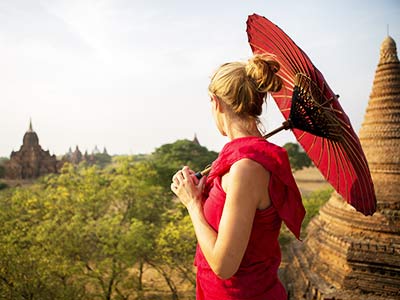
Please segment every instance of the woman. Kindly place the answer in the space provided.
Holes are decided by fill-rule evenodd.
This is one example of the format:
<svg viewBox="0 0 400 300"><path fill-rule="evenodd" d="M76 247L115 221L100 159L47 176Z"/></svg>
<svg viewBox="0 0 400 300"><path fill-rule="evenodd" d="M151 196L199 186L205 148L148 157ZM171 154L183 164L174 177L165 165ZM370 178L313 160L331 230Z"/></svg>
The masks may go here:
<svg viewBox="0 0 400 300"><path fill-rule="evenodd" d="M247 62L236 62L224 64L213 75L209 88L213 116L218 129L223 136L227 136L230 140L224 147L213 164L209 176L198 181L193 175L193 171L185 167L173 176L171 189L186 207L191 218L198 242L195 258L197 269L197 299L215 300L236 299L266 300L268 299L279 300L287 298L285 290L278 278L277 273L281 258L278 237L282 219L298 239L301 225L305 213L300 194L292 175L287 155L285 150L268 142L263 138L258 128L263 103L267 93L279 91L282 87L282 79L276 74L280 66L272 57L256 55Z"/></svg>

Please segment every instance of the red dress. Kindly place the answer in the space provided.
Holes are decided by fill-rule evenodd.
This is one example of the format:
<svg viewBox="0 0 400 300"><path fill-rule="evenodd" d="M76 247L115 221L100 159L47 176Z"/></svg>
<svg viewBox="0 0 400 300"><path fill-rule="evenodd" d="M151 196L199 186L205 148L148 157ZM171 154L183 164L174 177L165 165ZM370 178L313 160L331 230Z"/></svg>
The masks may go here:
<svg viewBox="0 0 400 300"><path fill-rule="evenodd" d="M305 214L305 210L302 203L300 194L292 174L287 154L284 149L268 142L264 138L252 137L244 137L232 140L226 144L213 164L212 169L207 179L205 190L204 214L207 221L217 232L225 201L226 195L221 186L221 176L228 172L232 164L241 159L246 158L256 161L271 173L268 190L272 204L268 209L256 211L249 242L238 271L229 279L223 280L216 276L207 262L198 245L194 261L197 268L197 285L196 290L197 300L282 300L287 298L285 289L278 278L277 273L281 260L281 255L278 237L282 220L293 233L299 238L301 224Z"/></svg>

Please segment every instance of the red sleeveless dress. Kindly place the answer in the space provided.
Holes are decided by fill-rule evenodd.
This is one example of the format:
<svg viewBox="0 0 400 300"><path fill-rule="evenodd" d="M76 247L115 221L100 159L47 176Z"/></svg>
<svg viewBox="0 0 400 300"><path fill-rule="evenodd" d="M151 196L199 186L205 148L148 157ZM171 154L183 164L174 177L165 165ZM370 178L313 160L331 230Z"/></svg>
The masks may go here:
<svg viewBox="0 0 400 300"><path fill-rule="evenodd" d="M241 159L246 158L256 161L271 173L268 190L272 204L268 209L256 211L249 242L238 271L229 279L223 280L216 276L207 262L199 246L197 246L195 261L197 268L196 300L282 300L287 299L286 291L278 278L277 274L281 259L281 253L278 238L282 220L298 239L299 237L301 224L305 214L305 210L302 203L300 194L292 174L287 154L284 149L268 142L264 138L254 137L244 137L232 140L226 144L213 164L212 169L206 181L205 194L205 200L203 208L205 217L209 224L218 232L219 225L226 197L221 185L221 176L228 172L232 164Z"/></svg>

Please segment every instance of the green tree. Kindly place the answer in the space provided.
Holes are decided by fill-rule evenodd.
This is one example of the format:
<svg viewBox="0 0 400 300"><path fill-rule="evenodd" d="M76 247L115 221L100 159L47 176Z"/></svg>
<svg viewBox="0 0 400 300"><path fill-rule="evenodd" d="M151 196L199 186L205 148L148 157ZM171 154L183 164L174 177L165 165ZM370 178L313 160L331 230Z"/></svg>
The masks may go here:
<svg viewBox="0 0 400 300"><path fill-rule="evenodd" d="M52 174L41 178L31 186L5 189L0 192L0 299L52 299L56 300L73 299L81 300L94 299L143 299L151 285L143 280L144 274L151 268L157 271L165 281L165 288L170 288L172 299L177 299L183 281L194 286L193 258L196 242L189 217L183 213L184 207L169 194L169 183L174 172L185 164L199 170L216 158L217 154L186 140L163 146L150 155L115 157L107 167L65 164L59 174Z"/></svg>
<svg viewBox="0 0 400 300"><path fill-rule="evenodd" d="M159 235L157 240L158 254L166 263L174 268L178 269L180 274L195 286L195 279L193 271L193 254L196 248L196 240L192 224L190 218L187 214L182 215L178 213L174 217L162 230Z"/></svg>
<svg viewBox="0 0 400 300"><path fill-rule="evenodd" d="M305 167L308 167L312 165L312 163L310 159L306 153L303 150L298 143L286 143L283 147L286 149L288 154L290 163L292 170L297 171L295 170L300 170Z"/></svg>
<svg viewBox="0 0 400 300"><path fill-rule="evenodd" d="M3 178L5 175L5 167L1 165L0 166L0 178Z"/></svg>
<svg viewBox="0 0 400 300"><path fill-rule="evenodd" d="M176 171L186 165L196 171L200 171L213 162L217 158L218 154L213 151L209 151L207 148L187 140L179 140L173 143L163 145L155 150L152 154L151 159L156 166L160 176L161 184L169 188L172 176L174 175Z"/></svg>
<svg viewBox="0 0 400 300"><path fill-rule="evenodd" d="M143 288L141 280L143 265L153 254L156 238L161 227L162 215L169 203L164 196L163 188L154 184L153 174L157 174L148 162L130 164L129 160L119 161L112 175L101 170L95 166L88 168L83 167L77 168L65 163L60 175L52 175L44 178L36 185L1 193L0 206L1 239L0 246L0 298L9 299L129 299L130 295L141 295ZM140 272L131 272L133 268Z"/></svg>
<svg viewBox="0 0 400 300"><path fill-rule="evenodd" d="M332 187L326 189L318 190L314 191L302 199L304 206L306 210L306 214L302 224L301 234L301 238L305 238L305 230L308 224L310 223L311 219L315 217L319 212L320 207L326 203L329 199L333 191ZM279 239L281 246L285 248L291 240L295 239L295 238L288 228L283 224L280 234Z"/></svg>
<svg viewBox="0 0 400 300"><path fill-rule="evenodd" d="M0 178L3 178L5 175L5 164L9 159L5 157L0 157ZM1 186L0 188L1 190Z"/></svg>

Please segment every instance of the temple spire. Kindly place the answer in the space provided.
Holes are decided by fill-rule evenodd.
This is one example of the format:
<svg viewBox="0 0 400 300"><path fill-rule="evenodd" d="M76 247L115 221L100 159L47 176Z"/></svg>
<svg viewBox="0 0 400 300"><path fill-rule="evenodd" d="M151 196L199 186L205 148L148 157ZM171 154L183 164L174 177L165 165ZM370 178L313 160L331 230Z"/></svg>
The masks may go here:
<svg viewBox="0 0 400 300"><path fill-rule="evenodd" d="M200 144L198 140L196 132L194 135L194 138L192 142L197 145L201 145Z"/></svg>
<svg viewBox="0 0 400 300"><path fill-rule="evenodd" d="M30 119L29 128L28 132L33 132L32 124L32 120L30 116Z"/></svg>

